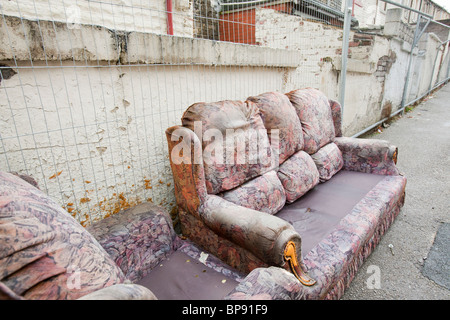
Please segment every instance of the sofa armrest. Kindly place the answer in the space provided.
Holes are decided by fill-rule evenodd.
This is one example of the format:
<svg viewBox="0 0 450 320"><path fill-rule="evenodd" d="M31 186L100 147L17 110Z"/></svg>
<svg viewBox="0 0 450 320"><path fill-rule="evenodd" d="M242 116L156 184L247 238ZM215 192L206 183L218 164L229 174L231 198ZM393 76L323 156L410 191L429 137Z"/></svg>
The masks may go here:
<svg viewBox="0 0 450 320"><path fill-rule="evenodd" d="M276 267L270 267L268 268L258 268L251 271L246 278L242 280L238 286L223 299L227 300L300 300L303 295L303 286L298 282L293 274L283 269Z"/></svg>
<svg viewBox="0 0 450 320"><path fill-rule="evenodd" d="M288 241L296 242L298 249L299 254L302 240L291 224L275 216L262 212L246 208L232 203L218 196L212 195L208 195L201 212L201 217L205 224L216 233L236 244L250 251L263 261L270 265L283 266L285 262L283 259L283 252Z"/></svg>
<svg viewBox="0 0 450 320"><path fill-rule="evenodd" d="M207 226L217 234L237 245L249 251L268 265L282 267L286 269L291 270L301 283L305 285L312 285L316 282L308 276L303 270L303 265L301 262L301 237L295 230L291 224L284 220L270 214L246 208L232 203L218 196L212 195L208 195L202 207L201 214L201 218Z"/></svg>
<svg viewBox="0 0 450 320"><path fill-rule="evenodd" d="M345 137L337 137L334 141L342 153L344 162L344 168L345 170L384 175L399 175L399 172L396 166L398 149L385 140L368 139L364 139Z"/></svg>
<svg viewBox="0 0 450 320"><path fill-rule="evenodd" d="M94 223L85 229L91 233L110 256L113 260L122 270L128 279L135 282L143 277L155 266L170 253L174 250L176 234L174 231L169 214L162 208L151 203L144 203Z"/></svg>
<svg viewBox="0 0 450 320"><path fill-rule="evenodd" d="M134 284L127 284L118 284L107 287L96 291L86 295L77 300L157 300L156 296L148 289L140 285Z"/></svg>
<svg viewBox="0 0 450 320"><path fill-rule="evenodd" d="M190 129L180 126L174 126L166 130L166 134L169 150L169 156L172 172L174 176L174 187L178 206L193 215L198 217L198 211L201 204L207 195L205 180L205 176L202 157L202 146L200 141L196 134Z"/></svg>

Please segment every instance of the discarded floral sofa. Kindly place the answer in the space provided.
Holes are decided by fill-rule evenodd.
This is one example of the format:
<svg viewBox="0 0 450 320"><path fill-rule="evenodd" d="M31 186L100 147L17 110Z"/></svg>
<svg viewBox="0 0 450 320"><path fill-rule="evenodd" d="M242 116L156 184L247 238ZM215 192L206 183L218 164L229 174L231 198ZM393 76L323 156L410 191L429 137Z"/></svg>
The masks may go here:
<svg viewBox="0 0 450 320"><path fill-rule="evenodd" d="M0 299L109 299L125 300L137 299L298 299L302 293L301 286L292 285L296 280L294 276L285 270L273 267L256 269L248 275L241 274L211 255L202 251L188 240L183 240L175 234L170 217L165 210L150 203L145 203L94 223L85 229L67 212L37 188L16 175L0 171ZM24 176L27 181L34 181L30 177Z"/></svg>
<svg viewBox="0 0 450 320"><path fill-rule="evenodd" d="M306 88L284 94L272 92L250 97L245 101L224 101L212 103L197 103L189 107L182 116L182 125L169 128L166 132L182 231L184 235L231 266L247 273L259 267L276 266L290 270L302 285L301 299L339 299L353 278L358 268L373 250L397 215L404 202L406 180L396 168L397 148L384 141L341 137L341 106L316 89Z"/></svg>

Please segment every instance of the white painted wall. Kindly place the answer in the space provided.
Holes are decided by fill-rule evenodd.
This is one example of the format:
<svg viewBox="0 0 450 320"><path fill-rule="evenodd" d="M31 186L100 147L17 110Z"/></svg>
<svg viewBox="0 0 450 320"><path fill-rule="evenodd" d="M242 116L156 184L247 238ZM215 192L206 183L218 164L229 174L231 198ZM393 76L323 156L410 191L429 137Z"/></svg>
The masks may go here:
<svg viewBox="0 0 450 320"><path fill-rule="evenodd" d="M77 28L79 24L90 24L105 27L112 30L150 32L161 34L167 34L167 24L166 1L162 0L143 1L141 0L103 0L99 1L79 0L75 1L69 0L34 0L30 1L10 0L12 1L1 1L1 14L20 17L32 20L42 20L57 21L67 23L73 28ZM173 0L173 17L174 35L181 36L193 36L193 5L191 0Z"/></svg>

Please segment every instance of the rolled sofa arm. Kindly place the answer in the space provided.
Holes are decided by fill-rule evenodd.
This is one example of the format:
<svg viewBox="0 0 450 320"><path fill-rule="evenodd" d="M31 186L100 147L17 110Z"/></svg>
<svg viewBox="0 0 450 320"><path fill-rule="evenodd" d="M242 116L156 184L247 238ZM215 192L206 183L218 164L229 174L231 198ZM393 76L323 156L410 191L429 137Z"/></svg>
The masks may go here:
<svg viewBox="0 0 450 320"><path fill-rule="evenodd" d="M311 285L315 283L303 270L301 262L301 238L290 223L270 214L246 208L232 203L218 196L212 195L208 195L201 211L201 218L208 227L216 233L251 252L257 257L269 265L282 267L286 269L290 269L299 280L305 285Z"/></svg>
<svg viewBox="0 0 450 320"><path fill-rule="evenodd" d="M391 145L387 140L365 139L345 137L336 137L334 141L342 153L345 170L384 175L399 175L399 171L396 166L398 150L396 146Z"/></svg>

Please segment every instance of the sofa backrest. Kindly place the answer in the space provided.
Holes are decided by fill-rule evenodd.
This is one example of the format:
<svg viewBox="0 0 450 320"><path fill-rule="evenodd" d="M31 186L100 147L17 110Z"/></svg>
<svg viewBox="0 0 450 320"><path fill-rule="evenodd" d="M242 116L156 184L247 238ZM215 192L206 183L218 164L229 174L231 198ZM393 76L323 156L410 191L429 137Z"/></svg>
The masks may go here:
<svg viewBox="0 0 450 320"><path fill-rule="evenodd" d="M267 129L272 146L278 146L278 164L281 164L293 154L303 149L304 143L301 123L294 108L286 95L278 92L268 92L255 96L249 97L247 100L255 103L259 109L266 129ZM273 141L273 140L278 137L278 141ZM276 129L278 134L274 134Z"/></svg>
<svg viewBox="0 0 450 320"><path fill-rule="evenodd" d="M94 238L67 212L45 194L17 176L0 171L0 296L6 296L8 291L19 297L27 299L76 299L90 293L108 286L121 283L125 280L123 273Z"/></svg>
<svg viewBox="0 0 450 320"><path fill-rule="evenodd" d="M215 194L232 189L255 177L259 176L269 171L274 165L274 159L266 129L261 118L259 110L253 102L233 101L227 101L209 103L197 103L189 107L182 116L182 124L196 133L202 144L206 189L209 194Z"/></svg>
<svg viewBox="0 0 450 320"><path fill-rule="evenodd" d="M302 126L304 141L304 148L303 150L309 154L314 154L322 147L334 140L335 136L334 122L328 98L323 93L316 89L310 88L294 90L286 94L294 107L301 122Z"/></svg>

